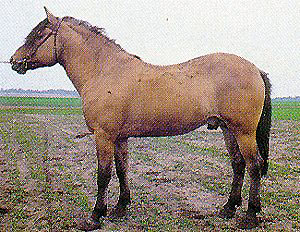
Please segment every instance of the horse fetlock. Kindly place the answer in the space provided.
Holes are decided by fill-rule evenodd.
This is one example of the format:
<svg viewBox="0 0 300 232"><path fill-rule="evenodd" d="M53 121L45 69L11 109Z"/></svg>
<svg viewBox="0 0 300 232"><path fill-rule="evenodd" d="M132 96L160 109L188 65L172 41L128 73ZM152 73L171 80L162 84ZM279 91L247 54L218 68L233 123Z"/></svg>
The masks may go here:
<svg viewBox="0 0 300 232"><path fill-rule="evenodd" d="M227 202L224 206L225 207L229 208L233 208L237 206L238 207L242 205L242 198L240 194L238 193L234 193L232 192Z"/></svg>
<svg viewBox="0 0 300 232"><path fill-rule="evenodd" d="M257 215L255 214L261 211L261 204L259 198L255 203L251 202L248 203L248 206L247 215Z"/></svg>
<svg viewBox="0 0 300 232"><path fill-rule="evenodd" d="M107 216L107 205L103 205L100 207L96 205L94 208L94 210L93 210L91 218L97 221L97 219L98 221L100 217L104 217Z"/></svg>
<svg viewBox="0 0 300 232"><path fill-rule="evenodd" d="M128 193L120 195L119 198L117 205L120 206L126 206L131 204L130 194L128 191Z"/></svg>
<svg viewBox="0 0 300 232"><path fill-rule="evenodd" d="M232 163L232 167L234 171L234 172L240 175L244 175L245 171L246 164L244 158L240 155L236 155L233 159L231 165Z"/></svg>

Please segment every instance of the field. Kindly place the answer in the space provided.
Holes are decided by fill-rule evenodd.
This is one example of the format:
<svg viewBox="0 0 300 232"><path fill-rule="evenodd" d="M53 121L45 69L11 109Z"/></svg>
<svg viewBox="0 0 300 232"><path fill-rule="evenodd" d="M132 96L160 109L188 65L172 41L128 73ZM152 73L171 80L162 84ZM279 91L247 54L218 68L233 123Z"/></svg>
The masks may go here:
<svg viewBox="0 0 300 232"><path fill-rule="evenodd" d="M0 96L0 112L7 113L14 113L37 114L67 114L65 115L74 114L82 114L81 107L81 102L80 98L62 98L40 97L10 97Z"/></svg>
<svg viewBox="0 0 300 232"><path fill-rule="evenodd" d="M80 99L47 99L35 98L29 99L0 97L0 231L77 231L74 227L76 220L89 215L95 202L96 186L96 167L95 144L92 136L81 139L74 138L77 134L87 131L82 114ZM221 131L207 131L204 127L183 136L152 138L130 138L130 170L129 175L132 197L132 202L126 219L117 219L103 218L103 231L236 231L235 219L227 220L216 217L216 213L225 202L230 190L232 174ZM271 138L271 150L268 176L262 180L262 211L259 215L261 222L260 227L251 231L300 231L300 186L299 182L300 164L300 132L300 103L276 102L273 105L273 124ZM109 210L116 203L118 195L118 181L114 172L109 188L108 195ZM243 214L246 208L249 184L248 175L245 181L243 193L243 206L238 209L237 215Z"/></svg>

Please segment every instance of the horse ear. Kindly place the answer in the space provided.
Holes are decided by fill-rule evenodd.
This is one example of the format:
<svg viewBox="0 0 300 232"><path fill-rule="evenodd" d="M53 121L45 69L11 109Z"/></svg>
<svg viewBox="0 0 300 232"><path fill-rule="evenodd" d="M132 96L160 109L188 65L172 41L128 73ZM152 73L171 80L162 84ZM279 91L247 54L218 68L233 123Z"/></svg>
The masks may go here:
<svg viewBox="0 0 300 232"><path fill-rule="evenodd" d="M47 17L48 21L53 25L55 25L57 23L58 19L45 7L44 7Z"/></svg>

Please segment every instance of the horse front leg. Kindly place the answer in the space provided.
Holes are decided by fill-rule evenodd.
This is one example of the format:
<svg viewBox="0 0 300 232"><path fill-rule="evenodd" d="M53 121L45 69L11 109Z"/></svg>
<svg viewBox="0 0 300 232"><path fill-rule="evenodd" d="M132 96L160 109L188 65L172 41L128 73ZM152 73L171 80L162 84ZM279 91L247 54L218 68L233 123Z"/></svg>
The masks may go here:
<svg viewBox="0 0 300 232"><path fill-rule="evenodd" d="M88 231L100 229L102 225L99 221L99 218L107 215L106 193L109 182L111 178L111 173L114 153L115 151L115 144L111 141L109 136L102 130L97 130L93 133L95 134L96 145L98 164L97 181L98 189L97 198L92 214L91 218L82 221L77 224L77 229Z"/></svg>
<svg viewBox="0 0 300 232"><path fill-rule="evenodd" d="M119 179L120 187L120 192L119 199L114 211L114 215L118 217L121 217L126 215L127 207L130 203L130 190L128 184L128 179L127 175L128 167L128 139L124 139L116 142L115 160L116 170L117 175Z"/></svg>
<svg viewBox="0 0 300 232"><path fill-rule="evenodd" d="M98 189L97 198L92 215L92 219L98 220L102 216L107 216L107 205L105 201L107 189L111 176L112 166L115 149L115 144L109 140L109 137L104 131L100 130L95 132L96 146L98 163L97 180Z"/></svg>
<svg viewBox="0 0 300 232"><path fill-rule="evenodd" d="M240 152L236 139L233 133L225 126L221 126L223 133L226 146L229 153L232 161L233 175L232 187L231 190L230 195L227 202L224 206L222 210L220 211L219 216L223 218L233 218L235 214L236 210L236 207L240 206L242 203L241 191L242 189L245 172L245 165L246 167L245 161L243 157Z"/></svg>

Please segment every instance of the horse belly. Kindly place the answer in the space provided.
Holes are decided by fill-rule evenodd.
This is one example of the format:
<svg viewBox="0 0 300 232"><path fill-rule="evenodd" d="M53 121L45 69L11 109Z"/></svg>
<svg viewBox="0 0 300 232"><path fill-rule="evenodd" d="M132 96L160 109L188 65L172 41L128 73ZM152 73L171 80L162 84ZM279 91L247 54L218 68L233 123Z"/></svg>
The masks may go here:
<svg viewBox="0 0 300 232"><path fill-rule="evenodd" d="M124 127L123 127L130 136L135 136L139 137L148 136L168 136L184 134L189 132L205 124L208 117L213 114L209 107L199 101L197 102L190 99L187 101L177 101L173 99L173 101L157 101L154 103L145 104L139 107L135 107L135 108L131 114L133 116L125 123Z"/></svg>
<svg viewBox="0 0 300 232"><path fill-rule="evenodd" d="M196 129L204 124L205 124L205 120L201 120L203 121L191 122L193 123L180 122L172 123L164 121L155 121L151 123L140 122L130 126L130 130L129 135L132 137L146 137L167 136L172 136L184 134Z"/></svg>

